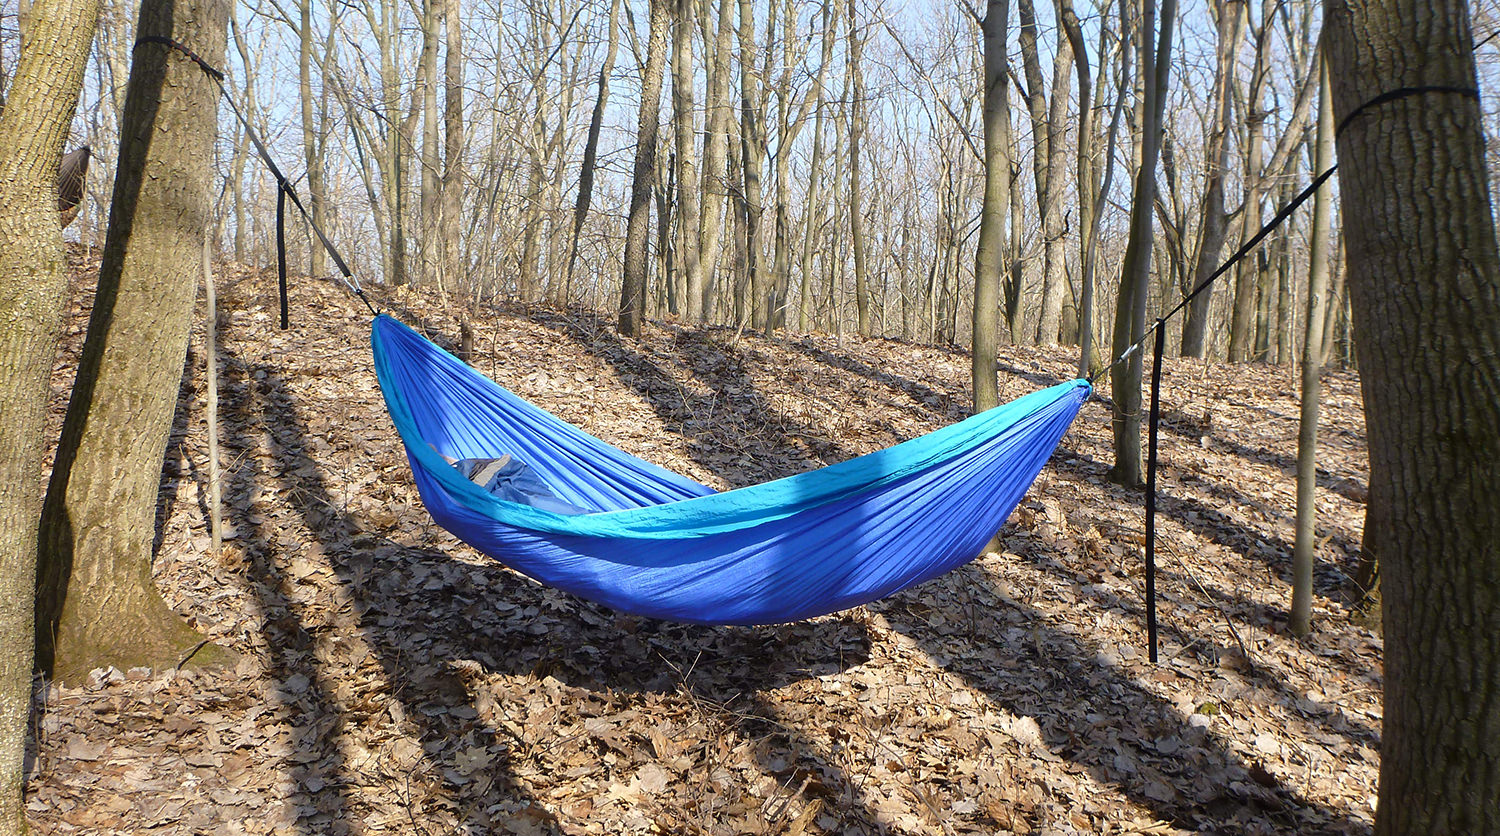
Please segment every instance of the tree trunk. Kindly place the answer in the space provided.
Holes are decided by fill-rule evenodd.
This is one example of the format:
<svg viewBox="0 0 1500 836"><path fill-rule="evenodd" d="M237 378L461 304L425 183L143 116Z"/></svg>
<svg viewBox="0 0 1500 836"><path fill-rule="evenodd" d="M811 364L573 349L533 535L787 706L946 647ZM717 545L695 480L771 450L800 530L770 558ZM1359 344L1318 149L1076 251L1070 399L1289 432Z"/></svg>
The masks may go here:
<svg viewBox="0 0 1500 836"><path fill-rule="evenodd" d="M1038 54L1037 22L1032 0L1020 0L1018 6L1021 28L1020 43L1028 89L1027 98L1033 133L1033 164L1038 210L1041 220L1043 263L1040 306L1034 343L1045 345L1057 344L1060 332L1066 279L1065 258L1063 254L1064 217L1062 191L1066 154L1063 125L1071 83L1071 46L1065 36L1060 36L1054 59L1051 103L1049 107Z"/></svg>
<svg viewBox="0 0 1500 836"><path fill-rule="evenodd" d="M1025 260L1023 256L1024 233L1027 221L1023 193L1024 180L1017 161L1024 157L1020 142L1019 131L1012 130L1008 109L1002 117L1005 121L1005 133L1010 137L1009 154L1011 165L1009 177L1009 201L1006 267L1004 282L1005 319L1011 344L1024 344L1028 338L1025 327L1025 313L1027 301L1025 293Z"/></svg>
<svg viewBox="0 0 1500 836"><path fill-rule="evenodd" d="M741 103L740 136L746 233L746 266L752 327L764 327L767 320L767 282L760 256L762 249L761 217L763 213L762 174L765 140L761 125L763 111L762 98L757 80L755 31L752 0L740 0L739 26ZM774 26L768 26L768 33L774 31ZM773 0L771 9L777 8Z"/></svg>
<svg viewBox="0 0 1500 836"><path fill-rule="evenodd" d="M1008 111L1007 40L1009 0L988 0L982 27L984 43L984 82L983 99L985 167L985 188L975 262L972 345L972 371L975 413L995 407L999 404L996 359L998 332L999 289L1006 239L1005 226L1010 209L1011 166Z"/></svg>
<svg viewBox="0 0 1500 836"><path fill-rule="evenodd" d="M618 329L625 336L640 337L644 317L649 265L650 207L656 185L658 123L664 59L669 0L650 0L649 38L646 61L642 73L642 96L638 119L636 154L628 219Z"/></svg>
<svg viewBox="0 0 1500 836"><path fill-rule="evenodd" d="M394 0L380 0L380 28L377 33L381 62L382 114L386 123L384 152L381 157L385 207L391 226L389 250L385 257L390 267L386 279L398 287L409 281L406 259L405 181L406 169L404 162L409 137L400 116L400 80L396 61L398 52L397 13Z"/></svg>
<svg viewBox="0 0 1500 836"><path fill-rule="evenodd" d="M1079 80L1079 111L1078 120L1076 174L1080 221L1079 250L1080 282L1078 321L1078 342L1081 349L1077 376L1086 378L1089 374L1093 335L1093 288L1091 243L1095 234L1098 211L1098 168L1093 159L1094 123L1091 116L1093 91L1090 64L1081 25L1071 0L1056 0L1055 7L1057 17L1068 40Z"/></svg>
<svg viewBox="0 0 1500 836"><path fill-rule="evenodd" d="M622 0L611 0L608 24L606 54L598 75L598 92L592 113L580 171L578 192L574 207L573 224L565 273L564 299L571 295L579 246L579 239L592 199L598 147L603 118L609 98L609 81L618 51L618 17Z"/></svg>
<svg viewBox="0 0 1500 836"><path fill-rule="evenodd" d="M323 163L318 140L318 116L312 88L313 34L311 11L312 0L300 0L297 34L299 39L298 62L302 142L307 178L308 206L313 222L321 228L327 228L324 215L325 189L323 173ZM322 275L326 268L326 256L321 247L309 240L310 268L313 275Z"/></svg>
<svg viewBox="0 0 1500 836"><path fill-rule="evenodd" d="M440 148L441 140L437 100L438 81L437 62L440 22L444 0L425 0L421 22L422 46L420 58L424 82L420 87L422 122L421 168L419 204L420 214L420 247L423 282L436 283L441 292L448 289L442 285L439 268L440 234Z"/></svg>
<svg viewBox="0 0 1500 836"><path fill-rule="evenodd" d="M1121 280L1113 337L1113 355L1118 357L1143 336L1151 261L1155 191L1155 171L1161 146L1162 120L1168 81L1176 0L1164 0L1159 44L1152 44L1156 10L1154 0L1144 0L1141 48L1141 75L1143 90L1141 158L1133 194L1130 235L1121 269ZM1111 374L1116 461L1108 476L1112 482L1130 487L1142 484L1140 438L1142 361L1143 351L1136 351L1126 363L1126 369Z"/></svg>
<svg viewBox="0 0 1500 836"><path fill-rule="evenodd" d="M1311 609L1316 541L1316 463L1323 329L1327 306L1326 294L1329 282L1329 249L1332 208L1331 189L1324 187L1315 195L1308 281L1308 306L1302 357L1299 438L1297 465L1297 493L1292 598L1289 627L1296 636L1307 636L1311 629ZM1333 113L1326 62L1321 71L1320 112L1317 130L1314 171L1320 173L1333 164Z"/></svg>
<svg viewBox="0 0 1500 836"><path fill-rule="evenodd" d="M732 18L737 5L736 0L720 0L715 32L712 65L708 83L706 133L702 181L703 205L701 213L699 250L703 283L697 290L698 298L689 302L689 313L694 322L703 323L711 317L711 290L721 251L723 233L727 225L724 210L728 179L726 170L728 131L732 116L729 99ZM710 0L704 0L705 15L711 4Z"/></svg>
<svg viewBox="0 0 1500 836"><path fill-rule="evenodd" d="M152 543L159 479L185 357L204 228L210 221L209 185L216 122L217 86L194 64L165 46L149 44L136 48L122 128L122 144L98 290L42 516L38 609L38 666L71 683L100 666L161 668L175 664L203 638L165 605L151 580ZM146 0L141 7L139 33L189 43L211 65L223 62L229 4L220 0ZM223 657L211 652L199 662Z"/></svg>
<svg viewBox="0 0 1500 836"><path fill-rule="evenodd" d="M1500 271L1467 4L1457 1L1373 0L1325 4L1326 38L1336 117L1349 278L1370 451L1369 511L1364 540L1379 558L1385 640L1384 715L1377 834L1500 834L1500 514Z"/></svg>
<svg viewBox="0 0 1500 836"><path fill-rule="evenodd" d="M1201 211L1202 216L1191 283L1185 290L1190 292L1205 280L1217 268L1228 229L1229 215L1225 210L1224 177L1228 161L1228 135L1238 53L1243 32L1244 0L1221 0L1219 7L1217 61L1213 94L1213 117L1207 129L1204 156L1206 162L1205 185ZM1206 350L1206 337L1213 290L1211 285L1189 303L1181 338L1182 356L1203 358Z"/></svg>
<svg viewBox="0 0 1500 836"><path fill-rule="evenodd" d="M1251 28L1256 44L1256 60L1245 98L1245 151L1244 184L1245 198L1241 216L1241 241L1248 240L1260 229L1262 221L1261 202L1264 183L1264 122L1269 113L1261 109L1261 100L1270 57L1271 23L1275 0L1264 0L1260 26ZM1228 353L1231 362L1247 362L1255 359L1257 296L1261 258L1243 259L1236 267Z"/></svg>
<svg viewBox="0 0 1500 836"><path fill-rule="evenodd" d="M444 110L444 166L442 176L442 192L440 245L442 282L445 287L458 288L464 277L465 253L462 238L461 226L464 168L463 59L462 30L460 16L460 0L445 0L445 87Z"/></svg>
<svg viewBox="0 0 1500 836"><path fill-rule="evenodd" d="M867 270L867 243L863 217L861 171L861 142L867 110L864 105L864 83L861 62L862 43L856 16L856 0L845 0L848 19L848 60L851 96L849 119L849 201L850 231L855 273L855 298L857 314L857 332L864 337L871 334L870 308L870 295ZM993 310L989 318L994 322Z"/></svg>
<svg viewBox="0 0 1500 836"><path fill-rule="evenodd" d="M98 0L39 0L32 8L27 43L14 70L6 109L0 112L0 833L25 833L23 786L24 749L32 699L34 596L37 561L36 522L41 504L40 480L46 444L44 437L51 376L67 284L66 262L56 203L56 177L61 153L77 104L99 13Z"/></svg>
<svg viewBox="0 0 1500 836"><path fill-rule="evenodd" d="M673 0L675 14L672 50L672 92L676 148L677 187L676 191L678 220L677 226L676 261L683 280L683 309L691 321L699 321L701 314L691 300L701 297L703 282L702 266L699 249L701 243L699 201L701 185L695 162L696 150L696 118L694 110L694 92L695 76L692 33L695 23L694 0Z"/></svg>

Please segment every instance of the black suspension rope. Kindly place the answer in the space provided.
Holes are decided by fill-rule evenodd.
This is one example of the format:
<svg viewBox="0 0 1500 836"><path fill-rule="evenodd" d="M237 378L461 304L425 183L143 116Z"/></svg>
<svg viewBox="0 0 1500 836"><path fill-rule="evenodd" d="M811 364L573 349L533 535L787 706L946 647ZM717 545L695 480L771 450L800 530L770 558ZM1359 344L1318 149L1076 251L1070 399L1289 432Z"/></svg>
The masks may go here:
<svg viewBox="0 0 1500 836"><path fill-rule="evenodd" d="M1335 164L1320 174L1228 259L1150 327L1115 360L1088 378L1090 386L1102 374L1128 359L1151 336L1155 335L1148 428L1145 540L1145 587L1149 659L1154 664L1158 658L1155 588L1155 562L1158 444L1161 366L1165 348L1165 324L1215 281L1248 254L1268 235L1278 227L1318 190L1337 169ZM1341 134L1355 118L1382 104L1411 96L1433 94L1455 94L1479 100L1480 92L1474 88L1443 85L1426 85L1399 88L1374 96L1348 113L1335 128L1335 136Z"/></svg>
<svg viewBox="0 0 1500 836"><path fill-rule="evenodd" d="M135 41L137 47L143 44L159 44L176 51L195 63L218 85L222 97L250 140L258 156L276 180L278 190L276 228L278 275L278 285L280 296L280 327L284 330L289 327L286 255L284 228L285 205L288 198L300 213L339 270L342 283L363 302L374 316L379 313L339 252L305 207L292 184L279 168L247 118L240 110L225 86L225 75L180 42L164 36L142 36Z"/></svg>
<svg viewBox="0 0 1500 836"><path fill-rule="evenodd" d="M1148 427L1147 489L1146 504L1145 545L1148 646L1149 661L1154 664L1158 661L1158 637L1155 588L1156 565L1155 561L1157 481L1157 460L1159 417L1159 393L1166 332L1161 319L1156 322L1154 351L1151 379L1151 400Z"/></svg>

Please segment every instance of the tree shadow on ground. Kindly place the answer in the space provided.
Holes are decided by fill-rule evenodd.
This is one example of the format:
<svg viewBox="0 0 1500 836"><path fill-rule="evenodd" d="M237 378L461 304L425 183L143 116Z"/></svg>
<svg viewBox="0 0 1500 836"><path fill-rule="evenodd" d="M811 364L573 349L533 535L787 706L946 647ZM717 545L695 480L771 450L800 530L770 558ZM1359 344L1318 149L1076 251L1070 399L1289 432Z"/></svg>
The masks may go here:
<svg viewBox="0 0 1500 836"><path fill-rule="evenodd" d="M869 636L855 619L833 619L766 629L692 627L631 619L621 622L606 610L549 590L492 563L473 565L371 533L324 476L336 449L313 431L299 400L273 367L223 352L227 411L264 433L258 456L252 440L231 480L230 503L249 504L252 496L269 491L281 494L301 519L269 519L251 509L253 536L246 538L246 570L266 620L270 671L278 682L279 717L295 730L289 777L299 792L321 795L334 816L316 815L301 823L307 833L323 833L330 820L358 819L356 784L390 777L351 774L339 739L341 729L381 711L415 725L423 762L409 769L420 790L448 799L465 832L485 833L519 816L548 831L560 826L515 770L526 749L482 715L472 659L482 674L549 676L619 706L685 690L725 730L753 739L771 774L829 776L801 787L806 794L843 792L837 767L784 723L762 693L859 663L868 657ZM338 629L322 607L310 603L297 575L303 550L327 564L341 582L349 619L373 654L383 684L365 687L395 695L394 706L370 704L372 694L346 693L357 672L329 668L327 641L338 641ZM850 832L876 831L874 814L852 808L840 812ZM505 751L478 776L464 759L479 751Z"/></svg>
<svg viewBox="0 0 1500 836"><path fill-rule="evenodd" d="M833 352L818 346L809 336L783 342L783 344L826 366L857 375L908 397L926 413L943 417L951 417L954 403L967 399L967 392L947 388L940 390L902 376L893 374L843 353Z"/></svg>
<svg viewBox="0 0 1500 836"><path fill-rule="evenodd" d="M973 631L955 647L950 638L923 628L923 618L910 616L911 608L924 609L921 586L869 607L886 616L894 628L910 636L933 658L1002 708L1041 720L1048 747L1106 784L1117 786L1132 800L1181 828L1246 826L1253 819L1270 819L1284 832L1364 832L1369 825L1311 802L1277 780L1260 763L1248 763L1222 740L1191 725L1173 705L1148 691L1066 626L1042 626L1049 616L990 592L991 601L1003 605L986 617L991 628ZM652 367L608 335L601 344L599 335L572 331L577 341L614 366L668 423L681 413L672 403L659 404L657 395L669 387L652 384L641 369ZM992 666L973 661L993 658L995 636L1017 633L1015 629L1001 629L1005 618L1030 626L1035 651L1019 642L1008 647L1016 654L1008 665ZM1189 741L1205 753L1206 761L1184 765L1162 740ZM690 449L701 450L723 442L709 426L695 435L689 425L680 422L673 430L690 435ZM751 416L768 427L786 427L786 418L773 412L756 396ZM1064 382L1043 372L1016 369L1016 373L1037 387ZM972 564L962 570L970 587L985 588L990 580ZM822 458L840 462L854 455L834 445ZM1028 682L1001 671L1022 666L1035 673ZM1085 728L1062 725L1061 718L1085 718ZM1077 454L1069 456L1071 466L1080 466Z"/></svg>

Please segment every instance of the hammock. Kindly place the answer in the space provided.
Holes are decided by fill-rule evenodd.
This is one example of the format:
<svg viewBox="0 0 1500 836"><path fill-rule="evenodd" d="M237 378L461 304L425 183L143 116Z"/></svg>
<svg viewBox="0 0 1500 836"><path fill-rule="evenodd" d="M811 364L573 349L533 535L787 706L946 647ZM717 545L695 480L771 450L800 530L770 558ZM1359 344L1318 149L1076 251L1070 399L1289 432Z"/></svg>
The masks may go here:
<svg viewBox="0 0 1500 836"><path fill-rule="evenodd" d="M610 446L510 393L393 318L380 314L373 323L372 343L377 374L390 415L404 444L423 503L437 523L476 549L545 584L624 612L682 622L747 625L795 621L868 603L957 568L976 557L1010 514L1049 457L1091 390L1083 379L1053 386L904 443L841 463L763 484L719 492ZM591 512L568 516L498 499L470 481L443 458L487 457L509 454L529 464L560 499Z"/></svg>

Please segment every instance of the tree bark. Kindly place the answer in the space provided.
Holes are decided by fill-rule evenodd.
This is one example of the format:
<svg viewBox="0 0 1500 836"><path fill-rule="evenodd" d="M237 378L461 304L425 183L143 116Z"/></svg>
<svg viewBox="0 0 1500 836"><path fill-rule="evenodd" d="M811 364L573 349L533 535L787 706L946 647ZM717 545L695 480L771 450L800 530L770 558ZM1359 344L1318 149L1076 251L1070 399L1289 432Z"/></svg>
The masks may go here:
<svg viewBox="0 0 1500 836"><path fill-rule="evenodd" d="M656 184L656 164L660 98L661 92L669 0L650 0L650 12L647 57L642 73L642 95L637 128L637 144L627 228L618 330L625 335L639 338L645 314L646 286L650 229L650 206Z"/></svg>
<svg viewBox="0 0 1500 836"><path fill-rule="evenodd" d="M1364 396L1370 456L1369 510L1364 540L1379 559L1385 640L1384 715L1377 834L1500 834L1500 547L1500 281L1500 275L1468 7L1458 0L1372 0L1360 4L1330 0L1325 5L1325 34L1339 134L1337 138L1354 334Z"/></svg>
<svg viewBox="0 0 1500 836"><path fill-rule="evenodd" d="M1056 345L1060 334L1066 279L1066 267L1063 244L1065 221L1062 194L1067 145L1064 126L1071 83L1071 45L1065 36L1060 35L1054 60L1050 106L1044 85L1038 53L1037 23L1032 0L1019 0L1018 9L1022 36L1020 40L1033 138L1033 164L1038 210L1041 220L1043 263L1040 305L1034 344Z"/></svg>
<svg viewBox="0 0 1500 836"><path fill-rule="evenodd" d="M1224 177L1228 162L1228 135L1238 53L1242 37L1245 0L1219 0L1217 61L1213 94L1213 117L1208 127L1204 156L1206 173L1198 241L1189 292L1203 282L1217 267L1228 230L1229 215L1225 210ZM1181 340L1181 355L1201 358L1205 356L1207 329L1213 290L1211 285L1189 303L1184 322Z"/></svg>
<svg viewBox="0 0 1500 836"><path fill-rule="evenodd" d="M847 59L849 68L851 97L849 117L849 204L851 244L853 252L855 279L856 325L858 333L863 336L869 336L871 332L870 310L871 304L867 270L867 242L863 216L861 172L861 140L865 128L864 83L861 61L862 43L857 20L857 0L845 0L848 19L848 46Z"/></svg>
<svg viewBox="0 0 1500 836"><path fill-rule="evenodd" d="M1260 25L1251 27L1256 43L1256 60L1245 98L1245 151L1244 184L1245 198L1241 216L1241 240L1249 240L1258 230L1262 222L1261 204L1263 187L1266 179L1263 166L1264 152L1264 122L1269 113L1261 109L1261 99L1270 58L1270 23L1276 0L1264 0ZM1255 326L1257 291L1261 261L1260 256L1243 260L1236 266L1228 351L1230 362L1247 362L1255 358L1256 330Z"/></svg>
<svg viewBox="0 0 1500 836"><path fill-rule="evenodd" d="M159 478L184 361L204 229L211 217L208 180L212 160L218 88L195 64L165 46L145 43L136 49L122 125L122 142L99 286L43 512L37 610L38 667L67 682L77 681L94 667L163 667L175 664L203 638L165 605L151 580L151 553ZM146 0L141 6L139 33L190 43L209 64L223 62L229 4L220 0ZM198 662L224 657L211 651Z"/></svg>
<svg viewBox="0 0 1500 836"><path fill-rule="evenodd" d="M446 292L440 272L440 232L441 180L440 176L441 138L438 111L438 60L440 25L444 0L423 0L421 24L422 45L420 57L424 81L420 87L420 96L422 120L421 171L419 180L420 242L422 279L423 283L436 283L440 291Z"/></svg>
<svg viewBox="0 0 1500 836"><path fill-rule="evenodd" d="M703 283L697 290L698 298L689 301L689 314L693 321L701 323L708 321L712 314L711 295L713 282L722 249L723 231L730 225L724 215L728 179L726 167L729 124L732 119L729 99L732 22L737 5L736 0L720 0L716 21L712 65L708 81L706 130L704 164L701 172L703 200L701 215L699 248ZM704 0L705 15L710 5L710 0Z"/></svg>
<svg viewBox="0 0 1500 836"><path fill-rule="evenodd" d="M985 188L975 263L972 348L972 371L975 413L995 407L999 404L996 359L998 336L999 286L1004 252L1012 173L1010 156L1008 78L1006 71L1009 0L988 0L985 16L981 22L984 45L984 111Z"/></svg>
<svg viewBox="0 0 1500 836"><path fill-rule="evenodd" d="M440 247L442 282L447 287L458 288L464 277L465 253L463 244L461 223L464 173L463 54L460 0L444 0L445 30L444 158L443 162Z"/></svg>
<svg viewBox="0 0 1500 836"><path fill-rule="evenodd" d="M808 190L804 205L804 227L800 257L799 329L806 332L811 327L813 308L813 259L815 248L813 244L822 216L821 186L824 155L824 105L826 97L825 83L827 70L831 61L837 25L832 13L832 0L823 0L822 28L823 32L819 70L813 81L814 89L807 94L813 105L813 144L809 166Z"/></svg>
<svg viewBox="0 0 1500 836"><path fill-rule="evenodd" d="M694 0L674 0L674 30L672 48L672 81L673 123L675 130L677 185L676 193L678 220L677 226L676 261L683 280L683 309L690 321L698 321L701 317L701 300L703 277L700 253L701 237L700 233L701 219L699 201L701 186L696 164L696 116L694 110L694 91L695 77L692 32L695 25Z"/></svg>
<svg viewBox="0 0 1500 836"><path fill-rule="evenodd" d="M753 327L764 327L767 321L767 282L760 256L762 249L761 217L763 213L762 174L765 140L761 125L764 110L760 88L757 82L755 31L752 0L739 0L739 25L741 105L740 138L743 181L744 221L746 228L746 276L749 288L750 320ZM769 25L767 31L774 32L774 25ZM771 9L777 8L773 0Z"/></svg>
<svg viewBox="0 0 1500 836"><path fill-rule="evenodd" d="M610 91L609 81L618 51L618 17L622 0L611 0L608 22L606 54L598 75L598 91L591 117L580 171L578 193L575 201L573 223L565 275L564 298L571 295L579 246L579 239L592 199L599 140Z"/></svg>
<svg viewBox="0 0 1500 836"><path fill-rule="evenodd" d="M319 140L319 119L312 89L313 33L311 18L312 0L299 0L299 21L297 32L299 40L298 59L299 92L303 153L307 176L308 207L314 223L322 229L328 227L324 216L325 192L322 157ZM314 275L322 275L326 268L326 255L320 246L309 239L310 268Z"/></svg>
<svg viewBox="0 0 1500 836"><path fill-rule="evenodd" d="M24 833L23 762L32 695L34 597L37 560L36 521L40 510L46 412L67 279L63 240L57 214L56 175L64 141L75 111L99 13L98 0L38 0L32 9L27 42L15 67L5 109L0 112L0 833Z"/></svg>
<svg viewBox="0 0 1500 836"><path fill-rule="evenodd" d="M1154 0L1144 0L1141 49L1141 75L1143 90L1141 158L1133 194L1130 235L1121 270L1122 275L1113 336L1113 355L1118 357L1143 336L1151 261L1155 192L1155 171L1161 147L1163 113L1168 80L1176 0L1164 0L1159 40L1153 45L1156 9ZM1112 482L1131 487L1142 484L1140 438L1142 359L1144 351L1135 351L1122 371L1117 369L1111 377L1113 403L1112 418L1116 460L1108 476Z"/></svg>
<svg viewBox="0 0 1500 836"><path fill-rule="evenodd" d="M1289 626L1294 635L1307 636L1311 629L1311 608L1316 541L1316 463L1323 333L1329 281L1329 251L1332 204L1331 189L1324 187L1315 195L1308 279L1308 302L1302 358L1295 539L1293 558L1293 584ZM1326 62L1321 69L1320 113L1317 129L1314 169L1319 174L1334 163L1333 113Z"/></svg>

